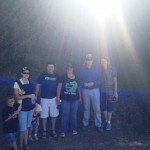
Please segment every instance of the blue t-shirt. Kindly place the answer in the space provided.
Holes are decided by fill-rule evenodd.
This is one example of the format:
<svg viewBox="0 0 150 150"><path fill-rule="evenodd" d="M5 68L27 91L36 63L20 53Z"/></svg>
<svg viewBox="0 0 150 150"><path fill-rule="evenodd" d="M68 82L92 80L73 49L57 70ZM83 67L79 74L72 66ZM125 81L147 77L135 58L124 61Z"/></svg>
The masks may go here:
<svg viewBox="0 0 150 150"><path fill-rule="evenodd" d="M66 74L64 76L63 74L59 81L59 83L62 83L61 96L59 97L63 100L67 100L70 101L75 100L79 100L79 90L78 92L79 84L78 80L75 76L75 79L72 79L68 78Z"/></svg>
<svg viewBox="0 0 150 150"><path fill-rule="evenodd" d="M46 73L41 74L38 79L37 82L37 83L41 85L41 98L47 98L51 99L55 97L56 97L57 93L58 79L58 75L54 74L49 74L45 72Z"/></svg>

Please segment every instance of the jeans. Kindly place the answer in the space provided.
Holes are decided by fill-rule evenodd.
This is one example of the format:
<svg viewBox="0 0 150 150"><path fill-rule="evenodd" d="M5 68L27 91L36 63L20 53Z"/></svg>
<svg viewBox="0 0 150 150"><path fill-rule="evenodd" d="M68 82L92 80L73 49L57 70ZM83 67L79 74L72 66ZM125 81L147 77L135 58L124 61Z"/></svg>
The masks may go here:
<svg viewBox="0 0 150 150"><path fill-rule="evenodd" d="M20 131L27 131L29 127L30 129L32 120L33 117L34 109L33 109L29 111L21 111L19 114L19 121Z"/></svg>
<svg viewBox="0 0 150 150"><path fill-rule="evenodd" d="M95 125L97 127L101 127L101 119L100 104L100 93L99 88L94 88L96 89L83 89L83 104L84 108L83 121L82 121L84 126L88 126L89 125L90 111L90 106L92 103L94 113Z"/></svg>
<svg viewBox="0 0 150 150"><path fill-rule="evenodd" d="M61 128L61 132L62 132L66 133L68 130L69 123L70 123L70 127L73 132L73 130L77 131L77 113L79 101L77 100L72 101L70 100L66 101L68 100L62 100L62 113Z"/></svg>

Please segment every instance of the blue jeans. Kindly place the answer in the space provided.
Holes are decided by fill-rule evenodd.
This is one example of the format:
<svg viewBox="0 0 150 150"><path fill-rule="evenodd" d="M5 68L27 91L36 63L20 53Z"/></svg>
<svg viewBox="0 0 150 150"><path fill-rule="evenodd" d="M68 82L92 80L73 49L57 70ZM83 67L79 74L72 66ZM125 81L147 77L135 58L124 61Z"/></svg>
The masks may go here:
<svg viewBox="0 0 150 150"><path fill-rule="evenodd" d="M27 131L29 127L30 129L32 120L33 117L34 109L33 109L29 111L20 111L19 115L18 119L19 117L19 121L20 131Z"/></svg>
<svg viewBox="0 0 150 150"><path fill-rule="evenodd" d="M99 88L94 88L96 89L84 89L82 90L83 94L83 102L84 110L83 119L82 123L83 121L83 126L87 126L89 125L90 111L90 106L92 103L94 114L95 122L95 126L97 127L101 127L101 119L100 104L100 95Z"/></svg>
<svg viewBox="0 0 150 150"><path fill-rule="evenodd" d="M77 113L79 101L77 100L71 101L63 100L62 103L62 115L61 128L61 132L62 132L66 133L68 130L69 122L70 124L71 130L73 130L77 131Z"/></svg>

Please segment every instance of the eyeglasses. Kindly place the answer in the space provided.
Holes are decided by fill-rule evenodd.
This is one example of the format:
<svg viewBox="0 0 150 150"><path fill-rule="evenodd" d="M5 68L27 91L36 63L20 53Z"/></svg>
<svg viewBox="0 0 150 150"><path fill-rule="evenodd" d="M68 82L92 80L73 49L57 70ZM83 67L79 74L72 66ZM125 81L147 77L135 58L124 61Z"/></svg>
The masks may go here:
<svg viewBox="0 0 150 150"><path fill-rule="evenodd" d="M30 72L23 72L23 74L28 74L29 76Z"/></svg>

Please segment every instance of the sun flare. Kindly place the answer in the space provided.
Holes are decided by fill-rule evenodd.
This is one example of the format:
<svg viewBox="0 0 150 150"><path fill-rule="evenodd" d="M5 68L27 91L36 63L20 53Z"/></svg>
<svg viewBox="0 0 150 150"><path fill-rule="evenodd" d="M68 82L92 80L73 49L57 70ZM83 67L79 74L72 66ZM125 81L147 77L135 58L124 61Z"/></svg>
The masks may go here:
<svg viewBox="0 0 150 150"><path fill-rule="evenodd" d="M89 0L88 3L89 6L88 6L94 15L101 20L105 20L111 17L111 18L113 17L114 18L120 16L120 15L122 11L121 2L123 0Z"/></svg>

